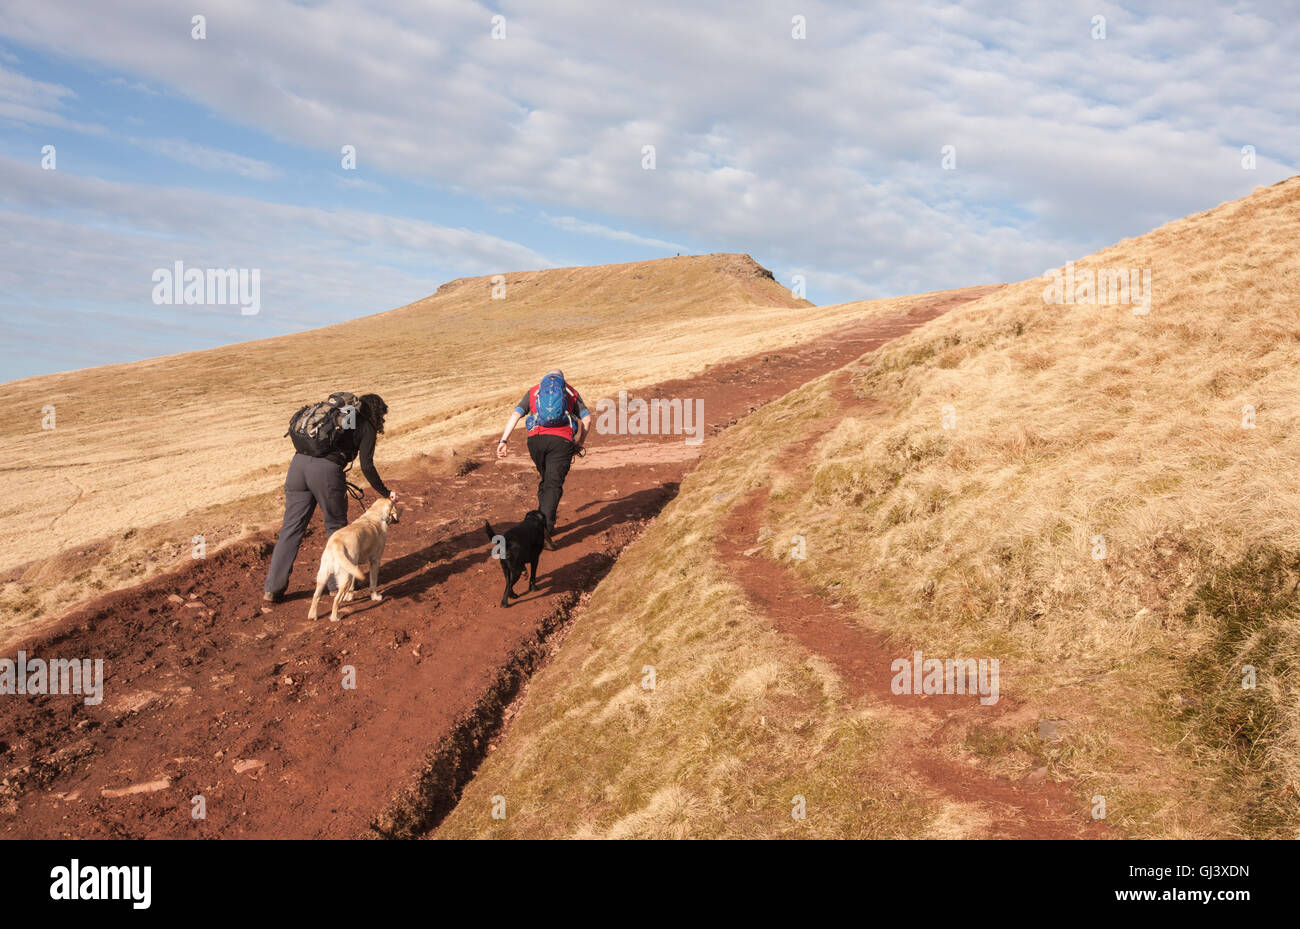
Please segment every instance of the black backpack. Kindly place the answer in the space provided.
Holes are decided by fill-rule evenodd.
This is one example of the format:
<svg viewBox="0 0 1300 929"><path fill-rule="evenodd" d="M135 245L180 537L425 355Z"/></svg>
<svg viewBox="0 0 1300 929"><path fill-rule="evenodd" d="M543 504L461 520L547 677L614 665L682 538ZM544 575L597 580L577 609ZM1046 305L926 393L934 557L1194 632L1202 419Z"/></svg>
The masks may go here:
<svg viewBox="0 0 1300 929"><path fill-rule="evenodd" d="M301 407L291 418L286 436L290 437L297 452L313 457L323 457L339 449L341 439L350 431L356 429L356 418L360 413L360 401L355 395L347 392L336 392L331 394L327 400Z"/></svg>

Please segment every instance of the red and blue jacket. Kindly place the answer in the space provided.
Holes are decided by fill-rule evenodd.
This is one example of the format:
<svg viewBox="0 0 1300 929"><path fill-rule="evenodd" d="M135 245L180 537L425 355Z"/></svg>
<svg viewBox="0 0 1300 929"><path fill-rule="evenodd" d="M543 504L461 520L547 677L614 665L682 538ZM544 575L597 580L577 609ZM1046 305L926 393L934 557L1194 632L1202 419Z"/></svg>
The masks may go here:
<svg viewBox="0 0 1300 929"><path fill-rule="evenodd" d="M537 407L537 396L540 386L540 382L529 389L515 408L515 412L522 416L526 416L525 424L528 436L543 435L554 435L573 440L577 433L578 421L590 415L588 410L578 392L570 385L566 383L565 388L568 400L567 409L569 416L569 424L555 427L546 427L534 424Z"/></svg>

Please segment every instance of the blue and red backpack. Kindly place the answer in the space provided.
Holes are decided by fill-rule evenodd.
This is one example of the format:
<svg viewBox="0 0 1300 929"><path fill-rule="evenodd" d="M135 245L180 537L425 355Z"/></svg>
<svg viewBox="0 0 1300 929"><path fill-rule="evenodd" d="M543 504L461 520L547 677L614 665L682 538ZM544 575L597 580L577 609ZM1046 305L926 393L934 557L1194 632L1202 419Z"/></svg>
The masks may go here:
<svg viewBox="0 0 1300 929"><path fill-rule="evenodd" d="M564 378L557 374L548 374L541 380L536 396L536 410L533 425L552 428L571 424L568 410L569 399Z"/></svg>

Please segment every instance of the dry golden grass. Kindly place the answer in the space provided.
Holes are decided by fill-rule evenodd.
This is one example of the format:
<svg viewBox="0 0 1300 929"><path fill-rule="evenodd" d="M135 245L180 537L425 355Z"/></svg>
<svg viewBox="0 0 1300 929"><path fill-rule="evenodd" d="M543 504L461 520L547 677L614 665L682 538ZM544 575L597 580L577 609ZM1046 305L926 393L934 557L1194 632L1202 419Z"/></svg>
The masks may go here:
<svg viewBox="0 0 1300 929"><path fill-rule="evenodd" d="M768 523L782 536L805 535L808 558L790 564L855 608L857 622L933 656L1001 658L1003 694L1024 706L1009 726L971 729L951 751L976 755L986 772L1018 776L1039 765L1073 781L1080 797L1105 796L1108 824L1119 836L1300 836L1300 491L1300 311L1291 282L1300 274L1300 178L1106 248L1078 267L1151 269L1154 295L1149 315L1135 317L1127 306L1047 306L1037 278L968 304L851 366L859 402L814 448L807 468L772 480L773 442L793 411L810 423L826 413L829 380L822 378L740 422L684 483L680 495L600 585L554 664L537 675L517 719L439 832L440 836L673 835L980 835L988 827L984 810L932 801L910 789L887 757L898 725L891 713L838 709L835 676L754 618L711 556L729 494L773 482ZM822 815L791 824L788 797L814 790L823 801ZM1060 742L1036 738L1039 717L1067 720ZM637 689L644 664L655 665L660 683L652 694ZM507 797L507 820L490 819L490 797ZM1255 667L1259 686L1243 690L1244 665ZM1245 405L1256 409L1255 429L1242 428ZM944 407L953 407L956 428L942 429ZM1105 558L1092 557L1097 535L1105 541Z"/></svg>
<svg viewBox="0 0 1300 929"><path fill-rule="evenodd" d="M809 509L835 508L843 518L804 528L811 555L798 565L814 582L835 579L856 599L863 622L940 655L1001 655L1005 690L1073 723L1047 756L1055 771L1108 798L1108 823L1138 835L1295 836L1300 825L1300 629L1296 585L1300 577L1300 494L1295 490L1300 444L1300 318L1290 280L1300 272L1300 178L1100 251L1078 267L1151 269L1154 295L1149 316L1135 316L1127 306L1045 306L1040 279L1006 288L890 345L855 377L864 408L885 399L891 414L848 416L817 449L810 479L787 489L780 502L780 531L796 532ZM1242 689L1243 665L1257 668L1258 688ZM1245 405L1256 409L1256 428L1242 428ZM956 414L955 429L941 428L945 405ZM1105 558L1092 557L1098 535L1105 540Z"/></svg>
<svg viewBox="0 0 1300 929"><path fill-rule="evenodd" d="M713 541L730 506L776 466L777 449L762 441L774 420L788 414L811 424L824 414L824 396L805 390L762 408L724 433L708 454L708 464L686 477L678 495L641 538L628 547L594 594L552 663L535 675L517 716L497 750L486 760L437 837L757 837L896 838L924 833L951 834L942 805L929 797L892 763L890 748L906 721L869 708L843 709L841 682L823 660L809 659L756 615L713 555ZM506 798L505 820L491 817L496 796ZM792 817L796 795L805 799L807 819ZM654 668L654 689L644 688L649 666Z"/></svg>
<svg viewBox="0 0 1300 929"><path fill-rule="evenodd" d="M189 556L191 536L202 533L210 550L278 520L279 490L292 447L282 434L293 410L336 389L380 392L390 405L389 424L377 457L387 480L389 463L460 448L501 427L519 394L548 368L560 363L589 400L627 388L692 374L715 362L804 341L847 321L905 307L910 298L819 308L793 296L747 256L720 254L607 266L506 274L506 298L493 300L490 277L453 280L433 296L390 312L306 333L134 363L27 379L4 385L12 415L0 423L0 437L8 451L9 494L0 515L0 641L24 634L85 596L137 582ZM41 410L49 403L56 407L57 429L41 431Z"/></svg>

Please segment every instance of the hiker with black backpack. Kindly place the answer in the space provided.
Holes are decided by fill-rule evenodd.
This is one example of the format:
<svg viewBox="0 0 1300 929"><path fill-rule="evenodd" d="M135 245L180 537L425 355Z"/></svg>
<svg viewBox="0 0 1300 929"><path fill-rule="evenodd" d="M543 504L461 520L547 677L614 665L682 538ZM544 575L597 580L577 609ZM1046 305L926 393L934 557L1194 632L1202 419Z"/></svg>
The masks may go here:
<svg viewBox="0 0 1300 929"><path fill-rule="evenodd" d="M563 491L563 485L574 455L582 456L586 436L590 426L590 414L576 389L566 383L562 370L552 369L539 382L528 390L513 411L497 448L497 457L507 457L508 439L520 418L526 417L527 440L528 450L540 476L538 488L538 509L546 516L545 547L550 550L557 549L553 539L558 507Z"/></svg>
<svg viewBox="0 0 1300 929"><path fill-rule="evenodd" d="M374 466L373 457L377 436L383 433L388 406L377 394L356 395L338 391L324 401L302 407L291 419L287 436L292 439L296 453L291 462L285 484L285 513L264 587L264 604L281 603L305 531L318 504L322 510L327 537L347 524L348 496L350 489L359 497L360 491L347 481L345 470L359 454L362 471L370 485L381 497L398 498L384 484ZM331 577L329 591L334 592L336 583Z"/></svg>

